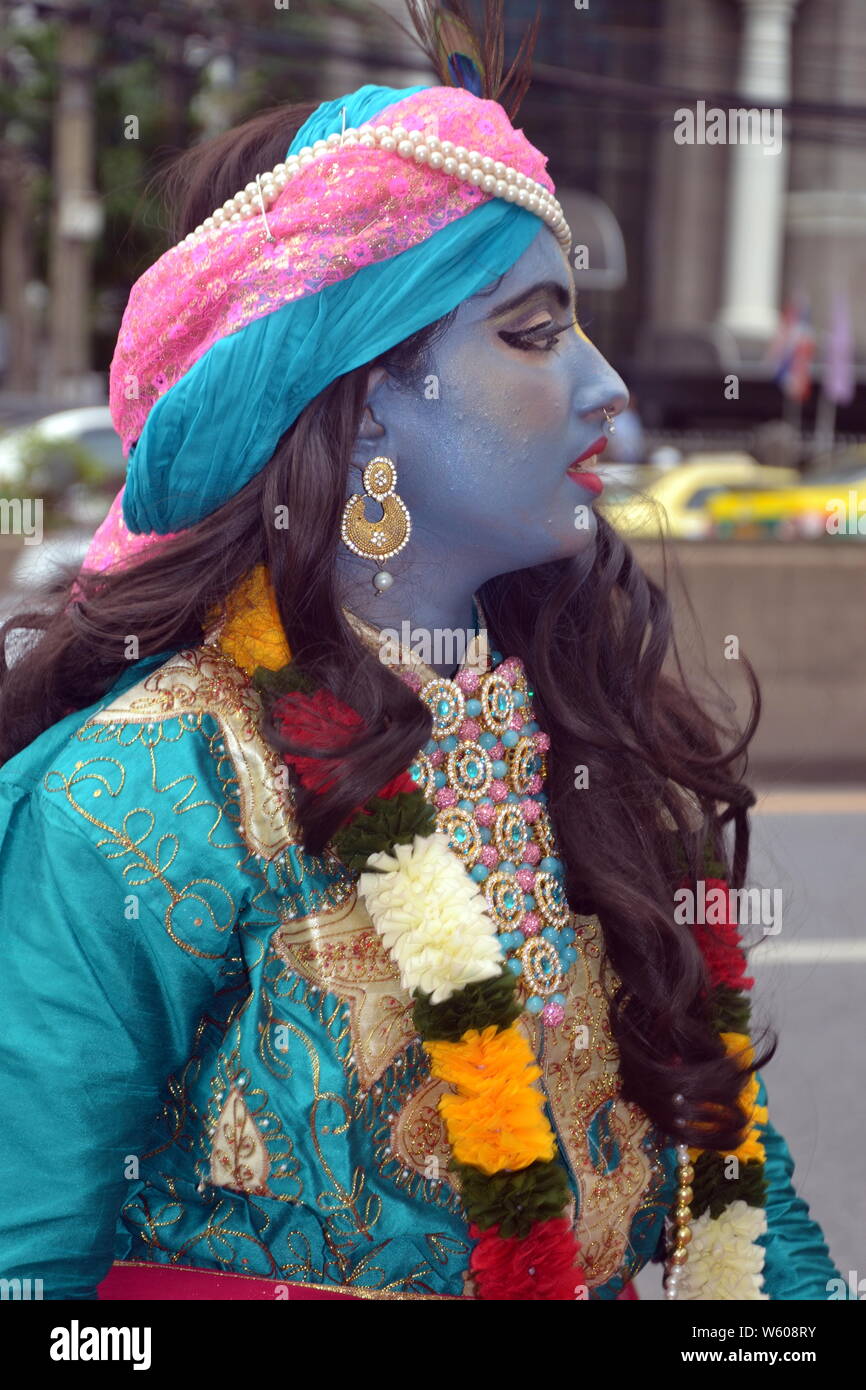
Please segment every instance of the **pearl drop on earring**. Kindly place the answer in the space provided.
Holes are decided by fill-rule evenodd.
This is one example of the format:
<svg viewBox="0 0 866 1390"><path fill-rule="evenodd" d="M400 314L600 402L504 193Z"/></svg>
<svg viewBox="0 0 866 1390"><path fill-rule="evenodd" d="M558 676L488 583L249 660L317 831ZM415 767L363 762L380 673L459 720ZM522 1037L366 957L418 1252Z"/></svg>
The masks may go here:
<svg viewBox="0 0 866 1390"><path fill-rule="evenodd" d="M377 596L391 587L394 581L393 575L386 571L380 571L373 578L373 585L377 592Z"/></svg>

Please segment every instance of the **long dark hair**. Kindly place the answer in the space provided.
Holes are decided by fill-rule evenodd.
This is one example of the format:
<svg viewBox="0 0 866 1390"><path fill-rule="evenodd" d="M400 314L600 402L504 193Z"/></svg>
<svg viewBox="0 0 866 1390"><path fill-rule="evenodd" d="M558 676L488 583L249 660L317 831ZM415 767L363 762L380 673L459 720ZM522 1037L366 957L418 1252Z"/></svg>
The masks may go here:
<svg viewBox="0 0 866 1390"><path fill-rule="evenodd" d="M561 561L491 579L479 592L494 647L525 662L540 725L551 735L548 793L572 908L599 914L609 959L621 983L611 1002L611 1025L619 1048L622 1088L665 1131L702 1148L733 1149L742 1141L743 1114L736 1103L747 1075L770 1060L776 1045L756 1055L749 1069L728 1057L708 1014L706 971L691 929L675 923L673 893L687 867L693 881L703 876L701 852L708 842L728 869L732 886L742 886L748 858L748 808L756 799L741 779L760 708L758 682L746 661L754 707L746 729L738 738L703 707L682 676L661 670L674 648L670 604L663 590L645 574L621 538L601 516L592 560ZM364 405L369 363L332 382L305 410L281 439L269 464L217 512L124 570L78 576L79 596L72 603L72 571L52 588L53 607L17 614L0 628L0 760L5 762L71 709L83 709L101 697L127 667L128 636L137 635L139 657L197 645L208 615L256 564L267 564L290 649L301 668L360 713L366 732L343 758L333 790L314 799L298 792L296 811L306 848L319 853L349 812L405 767L430 735L431 715L413 692L361 642L342 613L334 570L348 468ZM175 214L171 240L179 239L257 173L278 163L312 105L270 110L178 159L165 182ZM397 378L412 378L446 318L379 358ZM5 642L14 629L32 630L24 651L9 665ZM277 506L288 508L289 530L273 526ZM729 820L735 828L732 860L722 831ZM586 790L575 790L576 768L587 768ZM702 813L699 828L690 823L689 796ZM279 749L280 739L268 723L265 733Z"/></svg>

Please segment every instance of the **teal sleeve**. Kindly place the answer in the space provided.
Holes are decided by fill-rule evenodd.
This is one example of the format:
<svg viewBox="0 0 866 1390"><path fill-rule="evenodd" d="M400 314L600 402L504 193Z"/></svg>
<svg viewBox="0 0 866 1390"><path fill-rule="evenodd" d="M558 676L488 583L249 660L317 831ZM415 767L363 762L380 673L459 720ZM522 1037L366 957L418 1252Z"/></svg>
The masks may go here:
<svg viewBox="0 0 866 1390"><path fill-rule="evenodd" d="M230 921L217 924L203 900L182 902L167 891L168 835L155 848L150 883L136 887L119 865L117 846L104 848L96 832L48 799L42 788L26 789L4 781L0 788L0 1107L5 1122L0 1154L0 1277L41 1282L44 1299L97 1298L96 1287L112 1264L116 1218L162 1102L162 1089L169 1075L189 1057L197 1025L217 987L223 957L233 933ZM129 846L142 831L131 817L126 823Z"/></svg>
<svg viewBox="0 0 866 1390"><path fill-rule="evenodd" d="M765 1174L767 1182L767 1233L759 1239L765 1250L764 1288L771 1300L828 1300L832 1298L847 1298L845 1282L831 1258L820 1227L811 1216L807 1203L797 1194L793 1185L794 1161L786 1142L771 1123L759 1125L766 1155ZM764 1081L758 1073L759 1087L757 1104L767 1106L767 1093Z"/></svg>

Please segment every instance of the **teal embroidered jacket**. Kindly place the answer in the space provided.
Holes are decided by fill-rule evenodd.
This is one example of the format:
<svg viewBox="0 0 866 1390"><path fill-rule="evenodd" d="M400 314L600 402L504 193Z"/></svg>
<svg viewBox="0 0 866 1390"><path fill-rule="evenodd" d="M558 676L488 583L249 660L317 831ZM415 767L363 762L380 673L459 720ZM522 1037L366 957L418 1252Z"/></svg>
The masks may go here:
<svg viewBox="0 0 866 1390"><path fill-rule="evenodd" d="M432 1079L398 977L356 895L354 880L332 856L311 857L299 844L277 758L260 735L260 699L245 673L213 645L139 661L98 704L51 727L0 770L0 995L0 1100L6 1132L0 1155L0 1277L42 1279L45 1298L92 1298L114 1261L151 1261L403 1296L462 1295L470 1241L436 1105L443 1084ZM612 1299L657 1250L674 1192L675 1153L642 1112L619 1095L615 1049L606 1016L607 966L598 919L584 919L584 947L569 984L566 1025L549 1031L524 1014L574 1195L576 1228L591 1299ZM765 1288L771 1299L827 1299L829 1281L840 1278L818 1227L792 1185L793 1162L783 1137L769 1124L763 1128L768 1180ZM588 1047L569 1051L569 1021L587 1028Z"/></svg>

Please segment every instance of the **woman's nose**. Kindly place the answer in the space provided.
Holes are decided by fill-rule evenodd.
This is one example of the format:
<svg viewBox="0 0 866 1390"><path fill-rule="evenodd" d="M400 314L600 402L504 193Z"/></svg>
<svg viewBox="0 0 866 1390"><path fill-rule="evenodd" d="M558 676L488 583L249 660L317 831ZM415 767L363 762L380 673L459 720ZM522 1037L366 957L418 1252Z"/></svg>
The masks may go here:
<svg viewBox="0 0 866 1390"><path fill-rule="evenodd" d="M626 409L629 399L629 391L624 381L612 368L608 367L603 378L593 382L590 390L581 393L583 398L579 404L579 412L582 418L589 419L597 415L602 419L611 419Z"/></svg>
<svg viewBox="0 0 866 1390"><path fill-rule="evenodd" d="M597 415L601 420L606 415L615 416L627 408L630 393L626 383L599 351L587 338L581 345L580 360L577 364L577 389L575 393L575 404L578 414L585 420Z"/></svg>

